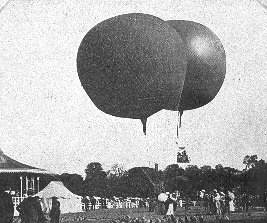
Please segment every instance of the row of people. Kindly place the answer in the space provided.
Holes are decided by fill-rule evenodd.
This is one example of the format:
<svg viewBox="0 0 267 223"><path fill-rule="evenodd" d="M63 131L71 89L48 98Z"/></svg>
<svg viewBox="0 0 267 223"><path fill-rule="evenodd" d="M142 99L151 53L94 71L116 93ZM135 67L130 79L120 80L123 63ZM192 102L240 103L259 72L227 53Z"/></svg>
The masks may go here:
<svg viewBox="0 0 267 223"><path fill-rule="evenodd" d="M203 190L202 189L203 194L204 195L199 198L203 199L204 203L205 211L206 214L212 214L223 215L228 214L235 211L235 196L233 192L229 191L227 191L227 193L222 192L224 191L217 191L215 188L211 193L207 193Z"/></svg>

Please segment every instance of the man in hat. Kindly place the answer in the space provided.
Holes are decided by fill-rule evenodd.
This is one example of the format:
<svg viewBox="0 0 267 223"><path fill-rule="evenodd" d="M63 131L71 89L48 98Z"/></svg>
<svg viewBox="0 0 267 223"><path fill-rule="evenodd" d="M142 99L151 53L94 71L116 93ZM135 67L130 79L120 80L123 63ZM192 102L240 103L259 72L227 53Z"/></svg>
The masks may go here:
<svg viewBox="0 0 267 223"><path fill-rule="evenodd" d="M225 193L221 191L219 194L220 194L220 203L221 213L223 216L226 215L226 202Z"/></svg>
<svg viewBox="0 0 267 223"><path fill-rule="evenodd" d="M207 192L208 193L204 193L204 199L203 197L204 205L204 209L206 214L210 214L212 209L212 202L210 201L211 199L211 194Z"/></svg>
<svg viewBox="0 0 267 223"><path fill-rule="evenodd" d="M0 222L7 223L12 223L13 219L14 212L14 208L11 195L5 192L3 188L1 186L0 191Z"/></svg>
<svg viewBox="0 0 267 223"><path fill-rule="evenodd" d="M265 209L265 212L267 212L267 191L265 191L263 197L263 201Z"/></svg>
<svg viewBox="0 0 267 223"><path fill-rule="evenodd" d="M51 223L59 223L60 211L60 203L57 199L57 197L52 197L52 207L50 213L50 215Z"/></svg>
<svg viewBox="0 0 267 223"><path fill-rule="evenodd" d="M32 204L36 211L36 216L37 216L36 218L38 223L41 223L45 222L46 219L43 213L41 203L41 198L39 196L35 196L32 202L33 202Z"/></svg>
<svg viewBox="0 0 267 223"><path fill-rule="evenodd" d="M28 214L29 210L28 212L29 208L28 197L26 194L25 197L19 204L16 208L16 209L19 213L19 217L21 218L21 223L26 223L28 222L28 218L29 212Z"/></svg>
<svg viewBox="0 0 267 223"><path fill-rule="evenodd" d="M46 220L43 214L42 210L38 197L34 197L31 196L27 197L17 206L17 211L20 213L21 223L42 223Z"/></svg>
<svg viewBox="0 0 267 223"><path fill-rule="evenodd" d="M169 197L167 199L164 203L164 216L166 214L169 208L170 202L171 201L170 198L170 193L168 192L164 193Z"/></svg>
<svg viewBox="0 0 267 223"><path fill-rule="evenodd" d="M94 210L95 210L96 202L96 198L93 196L91 199L91 209Z"/></svg>
<svg viewBox="0 0 267 223"><path fill-rule="evenodd" d="M88 196L84 196L82 200L83 204L84 202L85 207L85 211L88 211L89 209L89 197Z"/></svg>
<svg viewBox="0 0 267 223"><path fill-rule="evenodd" d="M205 193L205 190L204 189L199 192L199 197L198 197L200 201L202 201L204 197Z"/></svg>

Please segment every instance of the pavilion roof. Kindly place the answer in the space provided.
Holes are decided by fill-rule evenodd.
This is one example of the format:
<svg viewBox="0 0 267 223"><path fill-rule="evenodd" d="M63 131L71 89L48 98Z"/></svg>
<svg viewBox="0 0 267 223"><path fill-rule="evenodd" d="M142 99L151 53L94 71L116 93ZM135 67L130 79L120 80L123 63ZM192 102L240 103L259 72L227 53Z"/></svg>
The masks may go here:
<svg viewBox="0 0 267 223"><path fill-rule="evenodd" d="M30 166L19 162L15 160L4 154L2 150L0 148L0 173L33 173L50 175L54 175L53 173L46 170Z"/></svg>

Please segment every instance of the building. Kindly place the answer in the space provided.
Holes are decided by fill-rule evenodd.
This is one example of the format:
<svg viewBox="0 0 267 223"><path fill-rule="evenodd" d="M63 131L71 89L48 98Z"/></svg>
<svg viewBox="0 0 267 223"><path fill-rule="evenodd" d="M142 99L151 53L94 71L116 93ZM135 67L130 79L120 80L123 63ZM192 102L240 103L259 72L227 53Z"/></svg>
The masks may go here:
<svg viewBox="0 0 267 223"><path fill-rule="evenodd" d="M37 193L47 185L51 181L57 179L57 175L50 172L46 170L26 165L15 160L11 158L4 154L0 148L0 184L5 190L11 194L13 198L13 202L15 207L23 200L25 196Z"/></svg>

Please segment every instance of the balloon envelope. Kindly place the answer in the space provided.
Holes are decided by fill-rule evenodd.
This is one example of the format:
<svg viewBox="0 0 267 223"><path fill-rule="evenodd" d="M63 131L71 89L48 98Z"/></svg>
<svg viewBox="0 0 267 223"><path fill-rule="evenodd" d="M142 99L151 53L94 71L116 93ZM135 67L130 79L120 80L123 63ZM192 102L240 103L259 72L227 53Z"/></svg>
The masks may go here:
<svg viewBox="0 0 267 223"><path fill-rule="evenodd" d="M186 76L179 107L179 111L194 109L205 105L213 100L219 91L224 81L226 70L226 55L222 44L220 40L210 29L205 26L195 22L182 20L170 20L168 22L177 32L184 42L187 50L188 59Z"/></svg>
<svg viewBox="0 0 267 223"><path fill-rule="evenodd" d="M158 200L162 202L164 202L168 199L168 195L164 193L162 193L158 195Z"/></svg>
<svg viewBox="0 0 267 223"><path fill-rule="evenodd" d="M178 109L180 97L184 82L187 65L187 60L185 47L183 42L176 31L164 21L156 17L150 15L138 13L131 13L117 16L106 20L98 24L90 30L83 39L79 47L77 57L77 70L82 85L88 95L93 102L99 109L108 114L119 117L140 119L145 118L165 108L174 109Z"/></svg>

